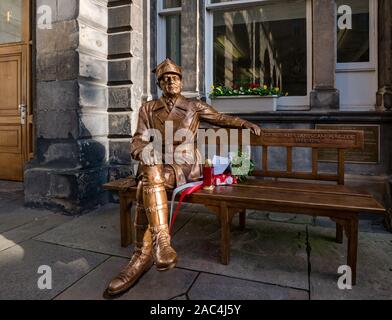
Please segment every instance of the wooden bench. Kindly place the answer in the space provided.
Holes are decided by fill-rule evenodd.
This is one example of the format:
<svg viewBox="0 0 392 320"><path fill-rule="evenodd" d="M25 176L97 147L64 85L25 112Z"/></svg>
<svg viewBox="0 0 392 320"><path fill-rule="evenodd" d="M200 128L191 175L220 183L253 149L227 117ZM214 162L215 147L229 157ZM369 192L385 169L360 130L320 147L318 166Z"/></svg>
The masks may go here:
<svg viewBox="0 0 392 320"><path fill-rule="evenodd" d="M254 171L254 178L237 185L216 187L214 191L201 190L193 194L186 201L190 203L202 204L209 208L220 219L221 231L221 262L226 265L229 263L230 251L230 228L234 215L239 214L240 227L244 229L246 220L246 209L250 209L328 217L336 223L336 239L337 243L343 243L343 233L348 237L347 263L352 269L353 285L356 281L357 248L358 242L358 215L362 212L381 214L385 214L385 208L365 191L344 186L345 158L345 150L349 149L364 148L364 131L289 130L266 129L261 137L251 136L251 146L262 148L261 161L261 170ZM120 199L121 233L121 242L124 247L132 243L132 231L131 210L132 204L136 199L136 183L132 178L114 181L104 185L105 189L118 191ZM337 173L319 173L319 151L326 148L337 150ZM294 172L293 160L294 148L311 148L311 172ZM277 171L269 169L269 151L271 147L282 147L286 149L286 171ZM275 180L259 179L264 178L275 178ZM172 192L167 192L170 200ZM318 183L325 180L330 183ZM299 179L303 181L297 181L292 179Z"/></svg>

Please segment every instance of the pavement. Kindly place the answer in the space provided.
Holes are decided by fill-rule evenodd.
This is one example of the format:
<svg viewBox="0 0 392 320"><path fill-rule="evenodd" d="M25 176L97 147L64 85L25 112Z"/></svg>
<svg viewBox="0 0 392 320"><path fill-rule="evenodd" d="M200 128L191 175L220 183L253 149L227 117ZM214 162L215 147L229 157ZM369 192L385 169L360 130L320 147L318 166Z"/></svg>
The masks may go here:
<svg viewBox="0 0 392 320"><path fill-rule="evenodd" d="M180 259L176 268L168 272L159 273L153 266L137 283L131 290L116 298L120 300L326 300L392 299L392 234L385 230L381 218L367 215L361 215L358 256L358 282L352 289L341 290L338 285L339 277L338 268L346 263L346 242L342 245L334 242L335 229L333 223L325 219L248 210L247 228L242 232L238 226L238 218L233 224L231 235L231 259L228 267L219 263L219 227L217 219L204 207L186 204L177 219L172 243ZM128 262L133 247L121 248L120 243L119 204L109 204L83 216L71 217L49 211L23 207L23 184L0 181L0 300L105 300L103 293L108 283Z"/></svg>

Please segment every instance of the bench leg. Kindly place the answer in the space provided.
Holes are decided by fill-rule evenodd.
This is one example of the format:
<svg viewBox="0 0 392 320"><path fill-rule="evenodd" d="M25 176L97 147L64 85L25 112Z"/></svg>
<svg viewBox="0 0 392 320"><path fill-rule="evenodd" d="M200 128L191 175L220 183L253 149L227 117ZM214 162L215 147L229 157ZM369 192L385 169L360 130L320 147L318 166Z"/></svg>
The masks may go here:
<svg viewBox="0 0 392 320"><path fill-rule="evenodd" d="M357 269L357 258L358 236L358 218L356 217L351 219L350 219L347 225L348 248L347 263L351 268L352 272L352 285L356 285Z"/></svg>
<svg viewBox="0 0 392 320"><path fill-rule="evenodd" d="M241 230L244 230L246 225L246 209L242 210L239 214L239 225Z"/></svg>
<svg viewBox="0 0 392 320"><path fill-rule="evenodd" d="M230 253L230 226L229 211L226 203L222 203L221 206L220 210L221 232L221 263L225 265L229 265Z"/></svg>
<svg viewBox="0 0 392 320"><path fill-rule="evenodd" d="M132 201L129 201L126 196L120 194L120 216L121 238L121 246L123 247L127 247L132 244L132 220L131 213L132 205Z"/></svg>
<svg viewBox="0 0 392 320"><path fill-rule="evenodd" d="M336 241L337 243L342 244L343 242L343 226L341 224L337 223L336 224Z"/></svg>

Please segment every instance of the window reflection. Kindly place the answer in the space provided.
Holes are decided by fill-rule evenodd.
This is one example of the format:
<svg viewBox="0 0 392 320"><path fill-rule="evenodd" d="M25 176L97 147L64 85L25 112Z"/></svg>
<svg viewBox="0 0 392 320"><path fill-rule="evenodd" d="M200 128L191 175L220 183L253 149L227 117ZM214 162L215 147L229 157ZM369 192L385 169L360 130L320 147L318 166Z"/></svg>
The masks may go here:
<svg viewBox="0 0 392 320"><path fill-rule="evenodd" d="M338 58L338 63L361 62L370 62L370 54L369 37L370 31L369 8L369 0L336 0L337 8L344 6L348 7L349 11L344 11L343 15L338 13L338 21L342 19L341 29L338 24L337 36ZM345 17L352 20L352 26L349 25L350 22Z"/></svg>
<svg viewBox="0 0 392 320"><path fill-rule="evenodd" d="M165 9L172 8L181 7L181 0L164 0L163 3L163 8Z"/></svg>
<svg viewBox="0 0 392 320"><path fill-rule="evenodd" d="M278 87L292 96L307 96L307 45L306 22L306 0L297 0L275 3L239 10L218 11L214 13L214 84L235 87L252 83L257 84L266 84L267 86ZM212 1L214 3L223 1Z"/></svg>
<svg viewBox="0 0 392 320"><path fill-rule="evenodd" d="M171 59L179 65L181 65L181 45L180 41L181 33L181 15L171 15L166 17L166 57Z"/></svg>
<svg viewBox="0 0 392 320"><path fill-rule="evenodd" d="M0 0L0 44L19 42L22 40L22 0Z"/></svg>

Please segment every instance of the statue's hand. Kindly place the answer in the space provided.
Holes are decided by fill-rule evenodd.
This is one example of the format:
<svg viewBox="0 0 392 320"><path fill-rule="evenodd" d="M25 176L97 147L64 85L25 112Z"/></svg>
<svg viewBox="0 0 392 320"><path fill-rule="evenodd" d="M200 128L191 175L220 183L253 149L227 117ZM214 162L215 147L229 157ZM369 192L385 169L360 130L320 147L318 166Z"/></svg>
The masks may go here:
<svg viewBox="0 0 392 320"><path fill-rule="evenodd" d="M248 121L246 121L244 125L245 128L251 130L251 131L254 135L261 136L262 132L262 130L259 126Z"/></svg>

